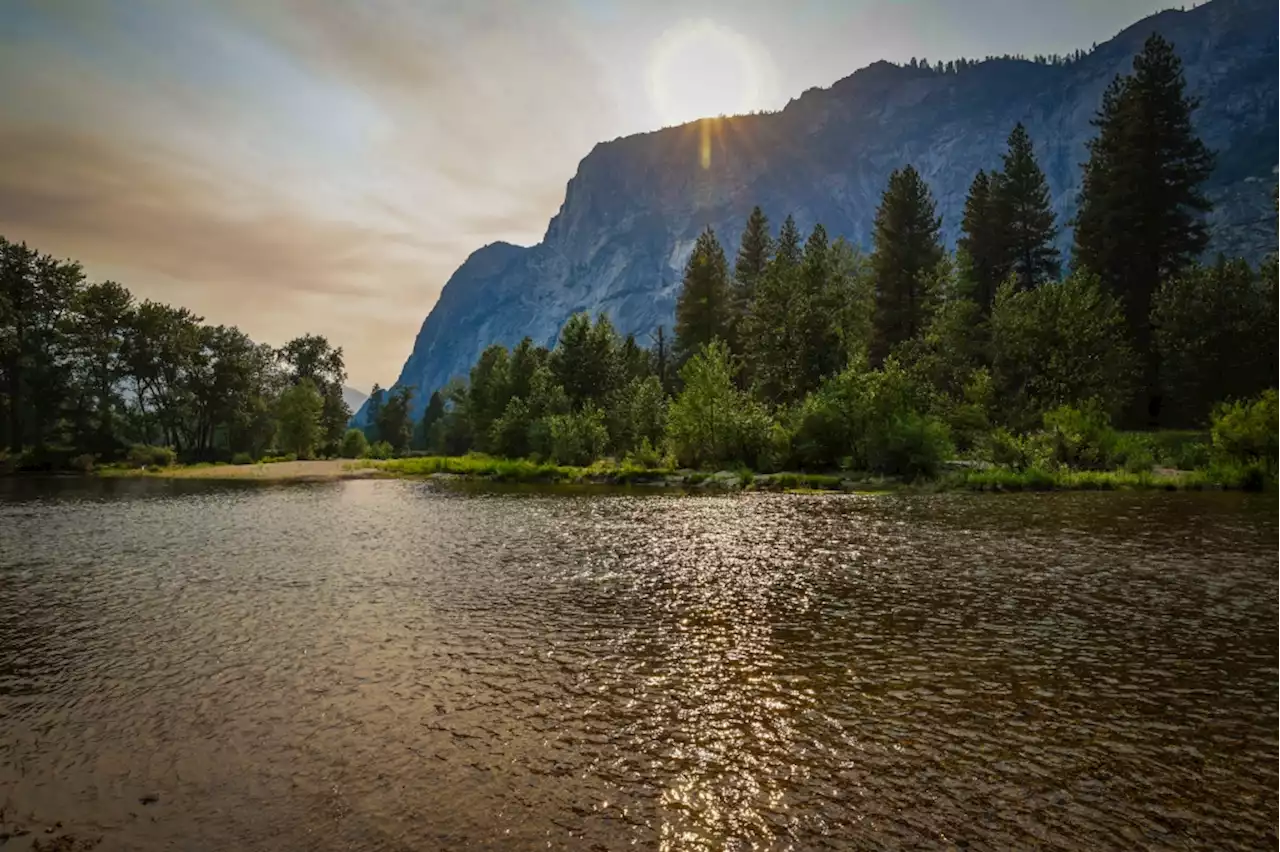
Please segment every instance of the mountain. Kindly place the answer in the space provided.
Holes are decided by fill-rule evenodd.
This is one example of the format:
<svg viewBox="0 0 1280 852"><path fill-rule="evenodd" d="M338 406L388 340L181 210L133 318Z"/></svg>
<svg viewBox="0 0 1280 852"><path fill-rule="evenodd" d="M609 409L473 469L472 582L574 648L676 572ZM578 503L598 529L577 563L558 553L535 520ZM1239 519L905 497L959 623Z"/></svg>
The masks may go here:
<svg viewBox="0 0 1280 852"><path fill-rule="evenodd" d="M1144 19L1076 61L1056 66L1014 59L995 59L969 65L956 74L877 62L824 89L810 89L779 112L697 122L598 144L582 162L541 242L529 248L498 242L475 251L451 277L423 325L396 384L415 386L417 414L431 392L455 376L464 376L485 346L497 342L513 345L526 335L549 346L568 317L577 311L606 312L622 333L634 332L643 344L658 325L671 326L684 263L701 228L713 226L731 260L751 206L760 204L775 227L790 212L804 232L820 221L830 233L868 247L874 215L890 170L911 162L932 186L948 244L954 245L969 184L978 169L998 167L1007 135L1018 120L1027 126L1050 186L1064 252L1071 242L1067 222L1074 211L1093 118L1109 80L1131 71L1133 57L1153 30L1173 41L1184 63L1188 89L1202 101L1194 117L1198 133L1218 158L1206 192L1214 203L1211 250L1256 260L1276 248L1274 194L1277 159L1277 26L1274 0L1214 0L1189 11L1169 10ZM709 144L709 164L700 156L704 140Z"/></svg>
<svg viewBox="0 0 1280 852"><path fill-rule="evenodd" d="M368 395L356 389L344 385L342 389L342 396L350 411L354 413L361 410L368 398Z"/></svg>

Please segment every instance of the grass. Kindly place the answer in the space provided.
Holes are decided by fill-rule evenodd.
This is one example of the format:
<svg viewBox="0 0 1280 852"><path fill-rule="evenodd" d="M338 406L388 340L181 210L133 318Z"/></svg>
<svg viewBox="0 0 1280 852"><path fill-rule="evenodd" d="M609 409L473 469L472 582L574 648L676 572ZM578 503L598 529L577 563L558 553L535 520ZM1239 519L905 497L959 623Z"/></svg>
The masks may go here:
<svg viewBox="0 0 1280 852"><path fill-rule="evenodd" d="M954 472L939 480L939 490L1010 491L1092 490L1096 491L1119 490L1214 490L1218 489L1259 491L1275 487L1275 479L1259 465L1214 466L1192 471L1150 472L1025 469L995 468Z"/></svg>
<svg viewBox="0 0 1280 852"><path fill-rule="evenodd" d="M600 461L588 466L571 466L521 459L496 458L476 453L458 457L430 456L394 459L382 461L366 460L355 463L361 467L370 467L386 473L405 476L426 476L442 474L512 483L592 483L625 484L664 480L676 472L665 469L653 469L632 465Z"/></svg>
<svg viewBox="0 0 1280 852"><path fill-rule="evenodd" d="M553 463L470 454L458 457L424 456L384 460L352 460L343 462L344 477L363 470L370 475L413 478L440 475L506 484L553 485L645 485L797 493L833 492L870 493L889 491L973 491L978 492L1160 490L1275 490L1276 478L1270 467L1260 464L1215 465L1195 470L1112 471L997 467L951 471L933 479L909 480L856 472L828 473L786 472L763 474L744 468L719 473L649 467L603 459L588 466L557 465ZM238 469L224 462L141 469L120 464L95 468L95 474L106 477L180 477L205 468ZM289 471L285 477L305 478L314 474ZM259 465L238 467L240 471L263 468Z"/></svg>

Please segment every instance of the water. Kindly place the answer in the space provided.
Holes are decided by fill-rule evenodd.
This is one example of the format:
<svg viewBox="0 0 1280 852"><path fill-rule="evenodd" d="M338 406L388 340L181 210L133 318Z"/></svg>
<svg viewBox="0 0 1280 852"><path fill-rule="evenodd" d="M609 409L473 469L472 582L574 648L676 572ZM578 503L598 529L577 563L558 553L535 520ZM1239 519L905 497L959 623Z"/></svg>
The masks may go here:
<svg viewBox="0 0 1280 852"><path fill-rule="evenodd" d="M0 499L0 806L35 829L55 823L108 849L951 849L1275 849L1277 814L1277 506L1274 496L1093 494L897 497L457 494L390 480L238 489L197 482L7 483Z"/></svg>

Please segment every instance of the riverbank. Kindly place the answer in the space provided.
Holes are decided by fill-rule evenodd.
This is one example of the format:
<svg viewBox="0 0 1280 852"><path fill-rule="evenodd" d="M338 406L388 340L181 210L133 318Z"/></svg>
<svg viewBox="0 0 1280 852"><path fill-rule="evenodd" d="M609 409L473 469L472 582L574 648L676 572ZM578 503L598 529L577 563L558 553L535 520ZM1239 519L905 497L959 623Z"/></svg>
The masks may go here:
<svg viewBox="0 0 1280 852"><path fill-rule="evenodd" d="M379 470L362 466L360 462L346 459L290 461L241 465L233 464L205 464L139 468L107 467L95 469L95 475L108 478L151 477L178 479L195 479L276 482L305 481L326 481L373 477L379 475Z"/></svg>
<svg viewBox="0 0 1280 852"><path fill-rule="evenodd" d="M539 485L629 486L712 491L758 491L791 492L979 491L992 492L1087 490L1263 490L1276 487L1251 468L1210 469L1189 471L1161 468L1141 472L1028 469L1019 470L1003 467L966 467L956 464L934 478L911 480L850 472L815 473L791 472L760 474L744 469L712 472L603 463L580 467L471 455L459 457L420 457L384 460L322 460L264 463L245 465L219 464L142 468L102 468L95 472L100 476L276 482L319 481L371 478L398 478Z"/></svg>

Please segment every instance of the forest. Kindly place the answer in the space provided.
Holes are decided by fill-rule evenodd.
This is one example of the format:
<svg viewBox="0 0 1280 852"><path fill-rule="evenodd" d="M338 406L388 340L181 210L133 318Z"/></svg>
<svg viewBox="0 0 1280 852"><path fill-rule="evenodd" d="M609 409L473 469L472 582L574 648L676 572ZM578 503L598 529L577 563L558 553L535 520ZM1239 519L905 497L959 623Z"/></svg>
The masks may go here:
<svg viewBox="0 0 1280 852"><path fill-rule="evenodd" d="M490 345L464 380L433 392L420 423L408 421L412 388L375 389L366 433L379 457L411 452L451 456L472 452L579 466L608 457L646 466L755 470L857 470L905 477L930 476L956 457L1020 469L1060 466L1093 469L1253 465L1274 477L1277 355L1276 257L1258 266L1224 258L1200 264L1208 243L1202 186L1213 168L1213 155L1194 134L1179 61L1170 43L1153 34L1128 75L1115 79L1103 97L1084 170L1069 264L1055 246L1059 228L1032 141L1021 124L1012 128L1002 160L973 177L956 252L945 251L930 189L910 164L892 172L881 200L869 254L817 226L805 237L788 216L775 234L759 207L748 218L732 265L714 232L701 233L685 268L673 337L660 329L651 341L619 336L607 316L572 316L551 350L526 339L514 348Z"/></svg>
<svg viewBox="0 0 1280 852"><path fill-rule="evenodd" d="M463 379L431 392L421 420L412 420L414 388L373 389L366 426L347 429L342 351L316 335L298 338L278 350L255 343L236 328L206 325L187 310L135 299L114 281L87 285L79 266L0 239L0 418L10 466L30 468L268 459L274 457L490 456L580 467L607 460L635 467L768 471L854 471L911 479L936 476L948 463L1015 471L1203 469L1222 484L1274 482L1276 469L1277 261L1274 253L1255 268L1239 258L1205 261L1208 203L1201 188L1213 169L1213 155L1194 134L1179 61L1169 42L1153 34L1127 76L1116 77L1103 96L1083 173L1069 259L1060 257L1048 186L1024 126L1012 127L1002 158L972 179L956 250L945 250L930 187L909 163L891 173L876 216L870 252L828 235L820 224L803 236L789 215L775 231L759 206L746 221L732 264L712 230L702 232L685 267L674 329L643 341L619 334L607 316L573 315L551 349L526 339L513 348L490 345Z"/></svg>
<svg viewBox="0 0 1280 852"><path fill-rule="evenodd" d="M342 352L322 337L306 334L277 349L253 341L239 328L206 324L189 310L147 300L138 302L125 287L114 281L87 283L80 264L56 259L0 237L0 447L0 467L32 470L91 469L95 464L117 462L138 466L193 462L262 459L285 453L303 457L336 452L351 415L340 393L346 376Z"/></svg>

